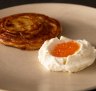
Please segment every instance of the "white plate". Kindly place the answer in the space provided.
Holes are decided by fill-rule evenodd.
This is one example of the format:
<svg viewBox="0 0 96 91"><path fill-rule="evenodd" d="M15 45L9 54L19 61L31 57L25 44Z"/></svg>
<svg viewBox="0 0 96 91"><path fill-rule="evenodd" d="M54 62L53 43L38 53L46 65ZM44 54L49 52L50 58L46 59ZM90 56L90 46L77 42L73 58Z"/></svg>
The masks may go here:
<svg viewBox="0 0 96 91"><path fill-rule="evenodd" d="M0 45L0 88L5 90L12 91L74 91L86 89L94 87L96 87L96 62L91 66L82 71L78 72L74 74L65 73L61 72L50 72L45 69L38 61L37 54L38 51L25 51L10 47L4 46L5 45ZM60 21L63 31L62 35L63 35L70 38L77 39L85 39L89 41L95 46L96 46L96 40L95 42L96 36L96 9L94 8L87 7L78 5L65 4L61 4L51 3L50 4L46 3L47 4L41 3L43 4L33 4L17 6L0 10L0 18L3 17L13 14L19 13L30 12L35 12L45 14L51 17L55 18Z"/></svg>

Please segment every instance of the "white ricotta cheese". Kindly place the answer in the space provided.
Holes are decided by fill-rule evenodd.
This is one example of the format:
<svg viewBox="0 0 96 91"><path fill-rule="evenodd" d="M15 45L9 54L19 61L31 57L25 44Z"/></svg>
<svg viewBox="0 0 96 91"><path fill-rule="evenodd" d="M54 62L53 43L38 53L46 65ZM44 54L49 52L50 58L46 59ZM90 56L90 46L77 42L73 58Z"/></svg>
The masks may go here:
<svg viewBox="0 0 96 91"><path fill-rule="evenodd" d="M76 72L82 70L87 67L91 65L95 60L96 56L96 50L88 41L84 40L72 40L76 42L80 45L80 46L79 50L72 55L70 55L66 57L57 57L53 56L50 52L54 47L56 44L70 41L71 39L61 36L61 38L60 39L56 38L53 38L44 42L44 43L40 49L38 53L38 58L41 64L45 66L48 70L53 71L62 71L66 72L64 71L71 72Z"/></svg>

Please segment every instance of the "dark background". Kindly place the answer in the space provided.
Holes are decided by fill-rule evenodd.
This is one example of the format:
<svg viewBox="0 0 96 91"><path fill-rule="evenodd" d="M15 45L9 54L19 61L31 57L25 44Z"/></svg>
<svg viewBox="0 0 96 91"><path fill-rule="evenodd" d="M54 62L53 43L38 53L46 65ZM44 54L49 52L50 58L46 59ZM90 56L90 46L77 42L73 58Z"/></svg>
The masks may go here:
<svg viewBox="0 0 96 91"><path fill-rule="evenodd" d="M9 7L19 5L33 3L68 3L71 4L69 3L73 4L77 4L84 5L92 7L95 7L96 9L96 0L0 0L0 9Z"/></svg>

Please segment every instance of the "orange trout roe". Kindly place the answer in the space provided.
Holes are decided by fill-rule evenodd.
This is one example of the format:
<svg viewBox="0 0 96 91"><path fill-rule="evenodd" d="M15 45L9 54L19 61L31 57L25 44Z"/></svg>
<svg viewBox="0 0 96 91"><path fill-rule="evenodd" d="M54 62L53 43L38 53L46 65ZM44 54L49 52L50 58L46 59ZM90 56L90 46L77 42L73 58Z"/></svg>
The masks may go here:
<svg viewBox="0 0 96 91"><path fill-rule="evenodd" d="M73 54L80 48L79 44L73 41L68 41L70 42L66 42L59 44L57 44L51 52L52 55L58 57L67 57L68 55L72 55Z"/></svg>

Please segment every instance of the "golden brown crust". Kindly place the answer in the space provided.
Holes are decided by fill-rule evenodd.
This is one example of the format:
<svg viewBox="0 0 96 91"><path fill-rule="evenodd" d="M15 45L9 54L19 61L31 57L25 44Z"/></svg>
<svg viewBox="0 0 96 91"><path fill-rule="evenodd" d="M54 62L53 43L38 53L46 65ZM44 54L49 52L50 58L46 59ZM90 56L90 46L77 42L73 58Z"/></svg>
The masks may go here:
<svg viewBox="0 0 96 91"><path fill-rule="evenodd" d="M42 14L32 13L20 13L22 14L17 14L2 18L0 21L0 41L2 44L11 46L16 47L21 49L25 49L30 50L39 49L44 42L44 41L57 36L61 33L61 30L60 25L58 21L54 19Z"/></svg>

